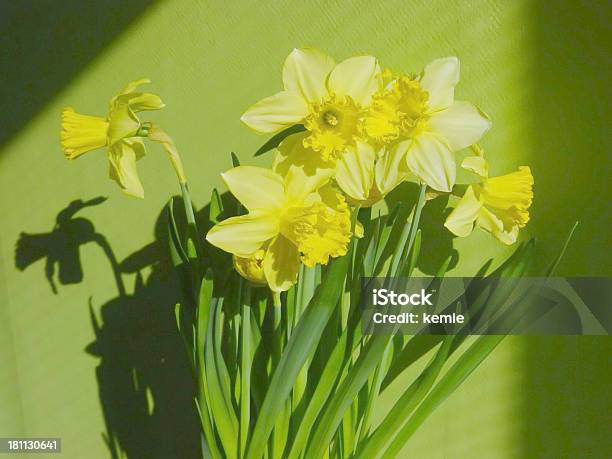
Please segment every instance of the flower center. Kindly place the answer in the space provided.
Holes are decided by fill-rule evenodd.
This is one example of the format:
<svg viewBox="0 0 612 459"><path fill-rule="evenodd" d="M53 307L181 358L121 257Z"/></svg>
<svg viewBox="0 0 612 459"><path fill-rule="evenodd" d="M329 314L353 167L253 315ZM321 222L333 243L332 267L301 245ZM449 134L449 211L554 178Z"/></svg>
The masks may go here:
<svg viewBox="0 0 612 459"><path fill-rule="evenodd" d="M339 113L332 111L334 110L330 110L323 113L323 122L332 128L336 127L339 123Z"/></svg>
<svg viewBox="0 0 612 459"><path fill-rule="evenodd" d="M324 161L338 159L348 146L354 145L355 139L359 134L359 120L363 109L349 97L339 97L332 95L321 102L312 105L304 124L310 134L303 140L304 147L309 148L319 153Z"/></svg>
<svg viewBox="0 0 612 459"><path fill-rule="evenodd" d="M372 104L363 121L363 130L369 137L378 142L385 143L398 139L403 139L413 137L423 130L428 120L427 111L428 107L427 103L429 95L415 78L407 76L400 76L389 83L384 90L374 95Z"/></svg>
<svg viewBox="0 0 612 459"><path fill-rule="evenodd" d="M296 244L302 255L302 260L305 265L311 267L318 263L327 264L330 257L338 257L346 254L351 235L350 226L350 213L346 202L340 193L329 189L329 196L322 196L323 200L301 206L293 206L286 209L281 217L280 233ZM332 205L331 200L335 201Z"/></svg>

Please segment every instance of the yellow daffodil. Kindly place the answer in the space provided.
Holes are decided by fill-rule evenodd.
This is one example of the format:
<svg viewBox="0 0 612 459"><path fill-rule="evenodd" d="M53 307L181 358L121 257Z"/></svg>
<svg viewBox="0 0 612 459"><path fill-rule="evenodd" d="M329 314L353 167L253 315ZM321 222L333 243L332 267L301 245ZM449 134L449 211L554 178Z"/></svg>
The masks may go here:
<svg viewBox="0 0 612 459"><path fill-rule="evenodd" d="M308 176L298 167L290 169L285 177L271 170L252 166L238 166L221 175L231 193L248 209L248 214L227 219L213 227L205 237L211 244L238 257L235 261L238 272L248 279L252 280L247 268L255 268L262 250L265 254L261 260L264 277L271 290L278 292L287 290L296 282L300 259L305 265L326 264L330 258L345 255L350 239L350 213L347 204L342 195L329 184L329 174L324 171ZM244 262L239 258L252 260Z"/></svg>
<svg viewBox="0 0 612 459"><path fill-rule="evenodd" d="M337 159L351 146L355 146L355 141L360 135L360 122L365 109L370 105L373 94L381 88L382 82L379 67L375 58L371 56L360 56L347 59L336 65L331 57L320 51L312 48L293 49L285 61L283 69L283 78L284 90L255 104L246 111L240 120L258 133L274 133L293 125L304 124L308 134L303 139L304 146L319 154L324 161Z"/></svg>
<svg viewBox="0 0 612 459"><path fill-rule="evenodd" d="M151 82L145 78L128 84L126 88L111 100L108 115L104 117L78 114L72 107L63 108L62 116L61 144L65 157L72 160L89 151L104 147L108 147L108 158L110 166L109 176L115 180L126 194L141 198L144 197L144 190L137 174L136 161L145 154L145 148L141 137L146 136L150 125L141 123L136 114L141 111L162 109L164 105L158 95L136 91L139 86Z"/></svg>
<svg viewBox="0 0 612 459"><path fill-rule="evenodd" d="M518 168L516 172L497 177L489 178L488 173L488 162L481 156L471 156L464 159L462 166L482 177L480 182L470 185L456 207L447 218L445 225L451 232L460 237L465 237L471 233L475 224L482 229L491 233L504 244L511 244L515 242L520 228L524 227L530 219L528 210L532 203L533 197L533 185L534 181L529 167L523 166Z"/></svg>
<svg viewBox="0 0 612 459"><path fill-rule="evenodd" d="M454 100L454 89L459 80L459 61L455 56L436 60L425 67L422 78L405 75L392 76L389 71L384 72L385 87L373 96L372 103L362 122L363 132L372 140L381 144L388 144L390 158L403 158L409 170L433 189L440 191L450 192L455 181L456 173L456 166L453 152L469 146L478 141L491 125L490 121L471 103Z"/></svg>
<svg viewBox="0 0 612 459"><path fill-rule="evenodd" d="M392 157L384 146L378 151L371 145L362 140L357 140L335 163L331 161L324 161L303 145L303 141L307 134L302 132L290 136L283 140L279 146L273 169L284 176L290 168L302 168L305 176L314 176L324 170L334 178L337 184L347 197L350 202L365 207L370 206L381 199L396 186L408 177L408 169L398 156Z"/></svg>

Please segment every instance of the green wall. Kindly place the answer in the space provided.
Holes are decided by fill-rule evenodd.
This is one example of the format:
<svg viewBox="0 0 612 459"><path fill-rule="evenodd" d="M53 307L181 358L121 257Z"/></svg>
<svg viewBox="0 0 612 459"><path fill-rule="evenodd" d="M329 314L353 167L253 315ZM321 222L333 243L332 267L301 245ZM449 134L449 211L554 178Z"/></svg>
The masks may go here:
<svg viewBox="0 0 612 459"><path fill-rule="evenodd" d="M185 456L190 451L194 420L182 351L172 331L173 293L169 287L161 212L170 195L177 192L175 179L160 148L151 148L139 166L147 197L143 202L123 196L108 178L105 154L100 150L70 164L63 159L58 142L60 109L68 104L85 113L103 114L110 97L128 81L145 76L153 80L152 90L162 96L168 108L151 116L173 136L184 158L195 203L204 207L212 188L221 186L217 174L229 166L229 151L236 151L245 163L268 164L270 157L250 158L264 139L248 131L238 120L246 106L278 89L283 59L294 46L314 45L341 59L357 53L371 53L392 68L415 72L435 57L458 55L463 71L457 97L475 102L492 117L494 127L482 142L496 175L526 163L532 167L536 182L532 221L525 232L538 237L540 267L557 252L574 220L582 221L559 272L568 275L610 275L609 248L611 162L604 146L605 127L609 122L609 7L604 3L475 0L355 2L235 2L180 0L162 2L72 2L28 1L3 7L1 47L9 58L0 61L4 84L1 90L0 185L0 435L62 436L65 457L110 457L102 435L110 430L135 455L164 457ZM404 451L414 457L603 457L612 451L607 434L611 409L608 396L610 339L606 338L508 338L427 423ZM451 240L432 216L424 238L431 256L421 269L430 270L440 253L454 247L462 257L453 272L469 276L491 255L499 259L510 251L480 232L462 240ZM78 225L54 231L58 213L76 199L88 199L108 195L107 202L80 210ZM130 300L117 301L117 286L101 241L106 241L120 263ZM57 295L45 278L45 258L57 259L63 278L79 281L78 266L82 265L82 281L64 286L56 276ZM25 267L27 260L16 261L15 248L19 239L40 250L44 258ZM80 246L80 263L68 255L71 238L90 242ZM388 403L402 388L401 381L384 396ZM100 328L95 334L89 304ZM389 404L379 404L379 417Z"/></svg>

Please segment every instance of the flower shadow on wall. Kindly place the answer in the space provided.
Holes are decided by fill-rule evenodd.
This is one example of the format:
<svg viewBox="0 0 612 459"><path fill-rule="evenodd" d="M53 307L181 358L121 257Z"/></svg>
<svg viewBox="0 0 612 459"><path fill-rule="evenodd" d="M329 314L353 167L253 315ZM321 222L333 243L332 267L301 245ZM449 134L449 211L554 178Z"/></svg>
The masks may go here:
<svg viewBox="0 0 612 459"><path fill-rule="evenodd" d="M54 294L62 294L60 287L83 282L87 274L83 269L80 251L83 245L93 242L101 248L110 264L110 271L117 288L116 296L100 306L94 305L94 299L89 298L90 316L95 338L84 350L99 361L96 372L100 401L106 428L102 436L112 458L129 457L199 457L199 424L193 401L195 390L182 343L175 324L174 306L180 299L180 290L168 254L167 214L165 209L160 212L154 228L155 240L127 257L122 262L117 261L111 246L104 236L96 231L93 220L75 215L84 209L102 204L107 198L99 197L87 201L75 200L59 212L52 230L45 233L21 233L15 247L15 266L22 271L44 260L46 278ZM135 286L125 286L124 278L128 275L135 276ZM202 215L208 215L207 207L201 210ZM145 278L140 272L151 269Z"/></svg>

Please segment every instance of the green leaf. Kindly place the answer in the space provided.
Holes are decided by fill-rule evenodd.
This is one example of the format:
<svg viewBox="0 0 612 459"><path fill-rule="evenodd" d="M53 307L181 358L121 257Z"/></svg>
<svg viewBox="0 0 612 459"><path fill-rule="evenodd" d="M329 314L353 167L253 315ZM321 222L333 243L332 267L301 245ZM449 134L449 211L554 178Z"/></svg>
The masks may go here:
<svg viewBox="0 0 612 459"><path fill-rule="evenodd" d="M211 224L215 224L219 223L219 218L224 210L223 203L218 192L216 188L212 192L210 201L209 212L209 220Z"/></svg>
<svg viewBox="0 0 612 459"><path fill-rule="evenodd" d="M240 457L244 457L249 434L250 416L250 405L251 401L250 396L252 355L251 346L252 340L251 336L250 289L248 286L244 286L244 291L241 318L241 334L240 338L241 344L240 354L241 358L240 377L241 388L240 393Z"/></svg>
<svg viewBox="0 0 612 459"><path fill-rule="evenodd" d="M419 427L435 409L441 403L471 374L499 343L503 340L504 336L481 336L461 355L455 364L451 367L414 412L412 416L394 439L387 450L385 451L384 458L396 458L404 445Z"/></svg>
<svg viewBox="0 0 612 459"><path fill-rule="evenodd" d="M212 271L208 269L201 284L198 305L196 323L196 343L194 351L196 355L196 373L198 388L196 403L200 418L202 429L209 449L211 454L214 458L222 457L218 447L210 412L210 395L208 389L208 383L206 379L205 360L205 353L206 335L209 329L209 325L211 305L213 297L213 286Z"/></svg>
<svg viewBox="0 0 612 459"><path fill-rule="evenodd" d="M221 367L222 359L218 345L219 337L215 335L218 329L215 323L220 319L220 310L223 298L215 299L211 303L210 318L206 335L205 356L205 367L210 399L210 405L215 423L226 457L233 459L237 457L238 424L228 387L229 379Z"/></svg>
<svg viewBox="0 0 612 459"><path fill-rule="evenodd" d="M231 158L233 167L237 167L240 166L240 162L238 157L235 152L231 152Z"/></svg>
<svg viewBox="0 0 612 459"><path fill-rule="evenodd" d="M171 260L174 267L177 267L189 263L188 257L182 246L181 240L174 216L173 205L173 198L171 198L167 205L168 217L168 222L169 244Z"/></svg>
<svg viewBox="0 0 612 459"><path fill-rule="evenodd" d="M276 134L271 138L263 145L258 149L254 155L256 157L260 156L273 149L277 147L287 137L295 133L303 132L306 128L302 125L294 125Z"/></svg>
<svg viewBox="0 0 612 459"><path fill-rule="evenodd" d="M394 436L410 414L423 399L434 383L449 355L454 336L445 336L441 346L436 354L419 376L402 395L388 414L362 447L359 448L357 458L366 458L373 457L384 448L388 441Z"/></svg>
<svg viewBox="0 0 612 459"><path fill-rule="evenodd" d="M576 221L570 231L560 252L557 256L553 261L545 273L546 277L552 276L556 270L567 249L577 227L578 227L579 223L580 222Z"/></svg>
<svg viewBox="0 0 612 459"><path fill-rule="evenodd" d="M304 415L300 418L299 427L294 437L294 440L288 455L288 459L298 459L306 446L307 441L317 417L331 393L341 373L345 363L344 358L346 350L348 334L348 330L345 330L338 341L331 354L323 370L313 393L308 402Z"/></svg>
<svg viewBox="0 0 612 459"><path fill-rule="evenodd" d="M315 295L303 313L289 340L273 375L256 423L248 450L247 458L258 459L263 456L267 440L273 428L275 420L284 406L301 369L316 347L330 315L338 303L348 267L349 258L345 256L331 262L324 279L317 289Z"/></svg>

